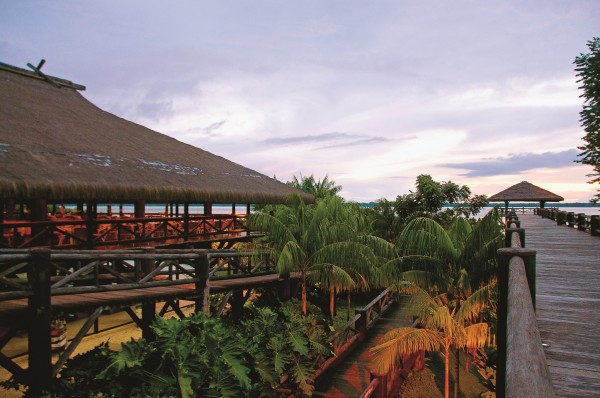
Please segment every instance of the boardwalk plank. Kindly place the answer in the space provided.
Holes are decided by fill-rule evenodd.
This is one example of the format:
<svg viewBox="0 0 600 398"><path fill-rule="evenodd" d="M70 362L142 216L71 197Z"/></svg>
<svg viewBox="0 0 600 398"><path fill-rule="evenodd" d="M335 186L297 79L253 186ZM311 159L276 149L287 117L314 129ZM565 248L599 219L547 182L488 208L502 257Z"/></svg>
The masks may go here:
<svg viewBox="0 0 600 398"><path fill-rule="evenodd" d="M600 238L591 236L587 233L564 226L557 226L554 221L531 215L520 216L521 225L526 231L526 246L537 251L536 299L538 324L542 341L549 345L545 350L547 361L555 390L557 396L600 397L600 312L597 308L600 303L600 289L597 284L600 279Z"/></svg>

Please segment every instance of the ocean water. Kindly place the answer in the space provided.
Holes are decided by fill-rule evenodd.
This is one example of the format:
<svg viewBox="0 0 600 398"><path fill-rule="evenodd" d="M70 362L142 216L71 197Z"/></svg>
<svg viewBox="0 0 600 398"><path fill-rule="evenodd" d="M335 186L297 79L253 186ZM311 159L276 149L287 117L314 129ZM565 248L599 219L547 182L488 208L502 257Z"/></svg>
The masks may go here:
<svg viewBox="0 0 600 398"><path fill-rule="evenodd" d="M570 205L566 206L561 206L559 203L558 206L548 205L547 203L546 208L554 207L558 207L559 211L573 212L576 214L583 213L589 216L594 215L600 215L600 205L592 206L586 206L582 204L579 206L574 206ZM492 207L485 207L474 217L479 218L484 216L494 208ZM537 206L525 206L526 214L533 214L533 208L539 207ZM509 206L510 208L514 208L517 214L522 214L522 210L523 206L519 206Z"/></svg>

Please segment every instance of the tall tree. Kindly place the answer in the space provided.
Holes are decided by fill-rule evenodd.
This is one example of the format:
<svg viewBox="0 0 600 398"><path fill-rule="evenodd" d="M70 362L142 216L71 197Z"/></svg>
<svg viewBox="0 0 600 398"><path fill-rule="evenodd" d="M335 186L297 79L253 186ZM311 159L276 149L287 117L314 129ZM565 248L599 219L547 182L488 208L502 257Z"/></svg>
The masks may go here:
<svg viewBox="0 0 600 398"><path fill-rule="evenodd" d="M594 173L587 175L593 178L588 183L600 183L600 37L595 37L587 43L590 52L581 54L575 58L576 71L579 78L578 83L582 83L579 88L583 90L584 105L580 113L582 126L587 134L583 138L586 144L577 148L583 152L578 155L582 158L576 161L593 167ZM594 203L600 200L600 193L598 193L593 200Z"/></svg>

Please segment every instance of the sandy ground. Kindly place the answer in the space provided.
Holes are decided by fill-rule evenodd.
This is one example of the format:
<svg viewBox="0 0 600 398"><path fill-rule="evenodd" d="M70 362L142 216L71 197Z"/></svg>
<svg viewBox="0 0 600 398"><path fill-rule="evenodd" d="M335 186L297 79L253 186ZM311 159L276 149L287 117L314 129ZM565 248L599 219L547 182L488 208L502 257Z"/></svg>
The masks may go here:
<svg viewBox="0 0 600 398"><path fill-rule="evenodd" d="M101 316L98 321L99 333L95 334L92 327L86 336L75 350L71 357L88 351L102 343L108 341L110 349L118 350L124 342L141 337L141 331L131 319L127 313L120 311L114 313ZM16 336L3 348L2 353L12 359L22 368L28 368L27 345L27 334L23 333ZM85 314L76 320L67 324L67 337L70 343L86 320ZM22 397L23 393L15 390L7 390L0 387L0 397ZM4 381L9 379L11 375L6 369L0 367L0 380ZM192 307L181 308L186 314L192 311ZM164 317L172 317L175 313L169 312ZM53 363L58 359L58 353L53 356ZM140 310L136 308L136 313L140 316ZM188 303L181 302L182 306Z"/></svg>

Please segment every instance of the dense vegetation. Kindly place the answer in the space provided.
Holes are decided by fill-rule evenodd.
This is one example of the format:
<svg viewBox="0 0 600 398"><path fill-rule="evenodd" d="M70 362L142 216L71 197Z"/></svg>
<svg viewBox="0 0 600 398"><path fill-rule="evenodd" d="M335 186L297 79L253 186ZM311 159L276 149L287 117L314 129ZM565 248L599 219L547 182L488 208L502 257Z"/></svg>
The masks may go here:
<svg viewBox="0 0 600 398"><path fill-rule="evenodd" d="M594 172L588 176L593 177L590 183L600 183L600 38L596 37L588 42L589 53L578 55L574 62L576 66L575 70L579 78L578 83L582 83L580 87L583 91L582 97L586 100L580 113L582 125L586 133L583 139L586 144L578 148L582 151L579 162L593 166ZM600 201L600 193L595 196L594 202Z"/></svg>
<svg viewBox="0 0 600 398"><path fill-rule="evenodd" d="M421 350L442 352L444 357L445 397L449 395L450 352L458 358L461 350L468 352L487 345L495 327L495 254L502 237L499 215L496 209L479 221L466 218L477 213L488 202L484 196L472 196L468 187L448 182L437 182L427 175L417 177L415 192L397 197L395 203L380 199L372 210L345 201L337 195L341 188L327 178L318 181L312 176L294 180L289 184L317 196L316 204L305 204L299 196L292 197L286 205L266 206L249 217L249 227L266 235L254 245L260 256L267 255L276 261L278 271L283 277L297 272L300 276L300 301L279 302L273 294L256 295L244 307L242 317L208 317L196 314L182 320L157 318L152 326L154 338L127 342L119 351L111 351L106 344L68 361L53 389L52 396L213 397L273 396L283 391L310 396L314 389L311 375L332 353L328 338L335 326L336 302L343 293L348 303L356 292L375 292L390 286L399 293L412 295L412 311L421 321L419 328L402 328L391 331L373 351L376 355L373 366L383 372L389 371L403 355ZM443 209L445 203L456 203L455 208ZM454 392L458 398L458 383L456 379Z"/></svg>

